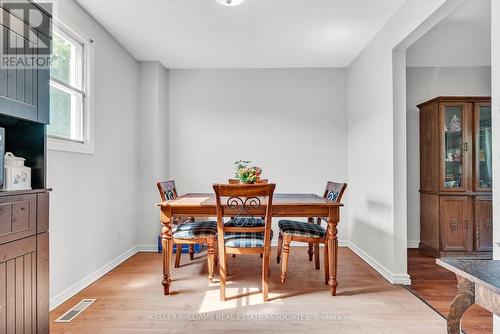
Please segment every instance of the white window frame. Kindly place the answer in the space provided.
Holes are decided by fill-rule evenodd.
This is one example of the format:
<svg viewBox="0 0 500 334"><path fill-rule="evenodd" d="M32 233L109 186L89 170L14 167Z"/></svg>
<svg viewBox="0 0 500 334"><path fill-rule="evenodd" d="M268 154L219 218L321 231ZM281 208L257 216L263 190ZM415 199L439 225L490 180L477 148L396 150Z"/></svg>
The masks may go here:
<svg viewBox="0 0 500 334"><path fill-rule="evenodd" d="M82 140L78 141L47 134L47 149L50 150L92 154L94 153L94 142L93 87L93 79L94 44L92 39L73 27L70 27L59 18L55 17L53 20L53 25L62 32L83 45L83 57L82 61L83 65L82 73L83 75L83 90L84 94L83 99L83 127Z"/></svg>

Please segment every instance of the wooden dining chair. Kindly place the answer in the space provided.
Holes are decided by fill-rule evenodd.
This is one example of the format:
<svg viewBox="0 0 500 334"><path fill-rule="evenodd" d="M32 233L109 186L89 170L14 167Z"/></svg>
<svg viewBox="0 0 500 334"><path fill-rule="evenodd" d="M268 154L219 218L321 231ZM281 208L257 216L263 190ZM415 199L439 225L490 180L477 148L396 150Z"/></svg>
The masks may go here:
<svg viewBox="0 0 500 334"><path fill-rule="evenodd" d="M190 259L193 260L194 256L194 244L207 244L208 264L208 276L210 281L213 281L215 262L215 249L217 229L217 223L214 221L196 221L192 218L185 219L181 217L174 219L174 226L172 234L173 238L173 243L176 244L176 257L174 265L176 269L180 266L180 262L183 244L189 245ZM162 201L176 200L177 196L175 181L170 180L168 181L158 182L157 185L160 195Z"/></svg>
<svg viewBox="0 0 500 334"><path fill-rule="evenodd" d="M241 183L240 179L236 178L229 178L228 181L229 184L244 184L242 183ZM259 184L268 184L268 179L259 179L258 182L255 183ZM262 221L262 223L265 219L265 217L261 217ZM236 254L232 254L232 257L235 258L236 256ZM264 254L260 254L261 258L263 255Z"/></svg>
<svg viewBox="0 0 500 334"><path fill-rule="evenodd" d="M317 223L306 222L290 220L281 220L278 222L279 230L279 236L276 262L280 263L282 253L283 255L281 277L281 282L285 283L288 265L288 260L290 249L290 244L292 241L305 242L311 244L317 245L316 252L319 260L319 244L324 243L324 260L325 284L328 284L328 250L326 241L327 229L321 226L321 220L327 221L327 218L321 217L317 217ZM329 181L326 186L324 194L324 198L336 202L340 202L347 186L347 183L337 183Z"/></svg>
<svg viewBox="0 0 500 334"><path fill-rule="evenodd" d="M272 221L272 201L275 184L256 184L252 185L242 184L213 184L216 197L218 242L220 279L220 297L221 301L226 301L227 258L227 254L263 254L262 267L262 285L263 301L268 302L269 282L269 274L272 231L271 227ZM265 206L265 220L253 216L263 214L262 206ZM232 217L228 222L224 222L224 217Z"/></svg>

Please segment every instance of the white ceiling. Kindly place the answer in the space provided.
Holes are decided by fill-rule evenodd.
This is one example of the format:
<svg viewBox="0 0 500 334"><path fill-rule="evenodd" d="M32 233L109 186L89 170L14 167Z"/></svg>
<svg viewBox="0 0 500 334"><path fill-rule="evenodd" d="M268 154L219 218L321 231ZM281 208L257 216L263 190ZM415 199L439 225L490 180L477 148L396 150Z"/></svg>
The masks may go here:
<svg viewBox="0 0 500 334"><path fill-rule="evenodd" d="M280 67L347 67L402 4L404 0L248 0L236 7L225 7L212 0L76 0L139 60L159 60L166 68L257 68Z"/></svg>
<svg viewBox="0 0 500 334"><path fill-rule="evenodd" d="M433 29L423 36L410 47L407 53L407 67L441 66L491 66L491 4L490 0L467 0L463 5L433 28Z"/></svg>

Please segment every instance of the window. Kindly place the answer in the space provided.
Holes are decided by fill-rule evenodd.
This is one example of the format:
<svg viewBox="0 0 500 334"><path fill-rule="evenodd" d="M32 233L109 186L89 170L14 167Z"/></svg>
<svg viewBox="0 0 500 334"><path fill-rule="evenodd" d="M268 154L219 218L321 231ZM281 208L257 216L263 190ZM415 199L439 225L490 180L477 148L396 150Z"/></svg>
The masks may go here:
<svg viewBox="0 0 500 334"><path fill-rule="evenodd" d="M90 40L83 38L65 25L59 22L53 25L52 44L53 59L50 72L50 124L47 129L48 137L48 148L56 150L73 151L85 153L93 153L92 139L90 97L90 86L91 44Z"/></svg>

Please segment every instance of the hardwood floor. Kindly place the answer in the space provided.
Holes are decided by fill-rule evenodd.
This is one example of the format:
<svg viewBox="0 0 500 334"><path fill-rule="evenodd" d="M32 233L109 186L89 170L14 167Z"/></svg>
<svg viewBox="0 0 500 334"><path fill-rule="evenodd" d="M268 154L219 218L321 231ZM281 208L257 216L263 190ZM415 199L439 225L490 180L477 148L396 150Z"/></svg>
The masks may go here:
<svg viewBox="0 0 500 334"><path fill-rule="evenodd" d="M435 258L425 256L420 254L418 249L408 249L408 271L411 277L412 284L409 288L418 296L424 300L446 318L448 312L448 308L455 296L457 291L457 281L455 275L449 271L441 267L435 263ZM464 315L462 319L462 330L468 334L488 334L493 332L493 321L492 314L481 307L477 305L473 305Z"/></svg>
<svg viewBox="0 0 500 334"><path fill-rule="evenodd" d="M339 248L338 296L330 297L328 285L324 284L323 270L314 270L314 262L308 262L307 247L291 247L288 276L285 284L280 283L279 265L272 261L269 292L270 302L264 304L260 291L261 273L261 258L257 255L240 255L235 258L229 257L229 274L227 290L228 301L220 302L219 295L218 274L214 283L209 283L207 279L207 263L205 253L197 254L193 262L183 256L180 268L173 269L174 278L171 295L163 296L161 283L162 255L153 253L138 253L50 313L52 333L183 333L187 332L220 333L229 331L268 333L282 332L287 333L422 333L446 333L445 320L407 290L397 285L391 285L349 249ZM53 323L55 319L83 298L97 298L96 302L70 323ZM322 315L330 318L326 319L316 318Z"/></svg>

